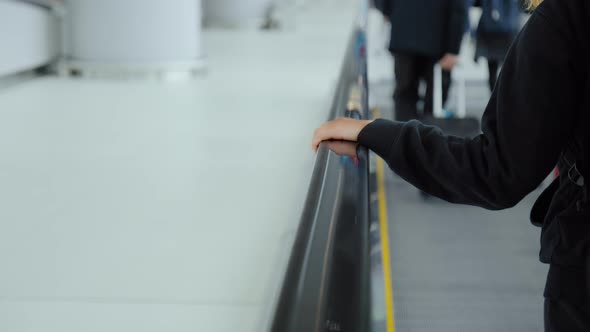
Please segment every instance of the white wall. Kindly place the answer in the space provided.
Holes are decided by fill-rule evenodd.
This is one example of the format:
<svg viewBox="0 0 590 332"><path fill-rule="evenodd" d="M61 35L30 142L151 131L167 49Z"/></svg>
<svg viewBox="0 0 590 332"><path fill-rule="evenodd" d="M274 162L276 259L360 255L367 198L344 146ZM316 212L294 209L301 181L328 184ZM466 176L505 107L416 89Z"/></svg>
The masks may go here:
<svg viewBox="0 0 590 332"><path fill-rule="evenodd" d="M0 76L11 74L41 66L48 63L58 55L58 20L49 10L27 3L10 0L0 0Z"/></svg>

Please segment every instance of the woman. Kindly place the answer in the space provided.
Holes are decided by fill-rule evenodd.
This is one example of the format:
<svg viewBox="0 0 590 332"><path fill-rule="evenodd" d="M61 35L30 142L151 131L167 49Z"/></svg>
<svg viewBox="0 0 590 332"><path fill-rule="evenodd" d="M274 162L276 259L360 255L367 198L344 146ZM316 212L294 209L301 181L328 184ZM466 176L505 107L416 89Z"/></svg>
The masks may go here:
<svg viewBox="0 0 590 332"><path fill-rule="evenodd" d="M481 57L486 58L488 64L489 76L489 82L490 92L494 88L497 78L499 69L508 50L520 27L520 12L518 0L475 0L474 6L482 7L482 14L480 18L476 33L476 49L475 58L476 62Z"/></svg>
<svg viewBox="0 0 590 332"><path fill-rule="evenodd" d="M397 122L382 120L370 121L339 119L326 123L316 130L312 143L315 150L321 141L332 139L356 141L372 150L385 159L394 171L421 190L451 202L475 205L490 209L505 209L513 206L539 185L557 162L561 176L540 196L530 216L534 224L542 225L540 260L550 265L545 290L545 331L590 331L590 290L587 270L590 242L590 198L588 192L590 175L590 0L530 0L531 5L537 8L515 41L507 56L497 83L482 119L482 134L472 139L444 135L439 129L423 125L419 121Z"/></svg>

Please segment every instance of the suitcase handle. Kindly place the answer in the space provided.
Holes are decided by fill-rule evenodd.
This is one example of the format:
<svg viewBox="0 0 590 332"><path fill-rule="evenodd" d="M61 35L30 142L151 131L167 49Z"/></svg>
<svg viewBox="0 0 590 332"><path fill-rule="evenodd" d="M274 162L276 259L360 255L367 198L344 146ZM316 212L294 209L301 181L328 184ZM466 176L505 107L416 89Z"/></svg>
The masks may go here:
<svg viewBox="0 0 590 332"><path fill-rule="evenodd" d="M442 69L439 63L435 63L433 70L433 116L437 118L444 118L445 114L443 110L442 85ZM458 118L466 118L466 94L465 79L463 73L459 68L454 71L454 83L456 84L457 92L457 111L455 115Z"/></svg>
<svg viewBox="0 0 590 332"><path fill-rule="evenodd" d="M433 113L434 117L439 118L444 118L445 116L442 105L443 104L442 91L442 70L440 65L438 62L434 65L433 72Z"/></svg>

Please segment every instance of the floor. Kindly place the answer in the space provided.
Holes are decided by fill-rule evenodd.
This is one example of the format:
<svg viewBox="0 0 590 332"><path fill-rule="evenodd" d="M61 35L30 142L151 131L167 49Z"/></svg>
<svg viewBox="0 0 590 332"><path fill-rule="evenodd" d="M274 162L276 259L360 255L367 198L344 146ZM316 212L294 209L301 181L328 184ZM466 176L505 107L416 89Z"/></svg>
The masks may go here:
<svg viewBox="0 0 590 332"><path fill-rule="evenodd" d="M492 212L472 207L456 206L432 199L424 203L415 188L390 175L387 179L391 245L392 276L396 327L397 332L414 331L543 331L543 290L547 267L538 261L540 229L534 227L528 221L528 214L537 192L509 211Z"/></svg>
<svg viewBox="0 0 590 332"><path fill-rule="evenodd" d="M0 89L0 184L0 331L24 332L115 331L262 331L270 319L306 194L314 158L310 145L312 129L326 119L356 8L355 1L330 0L311 4L299 9L296 26L278 32L207 30L203 36L210 68L205 76L189 82L151 82L65 79L48 77L11 84Z"/></svg>

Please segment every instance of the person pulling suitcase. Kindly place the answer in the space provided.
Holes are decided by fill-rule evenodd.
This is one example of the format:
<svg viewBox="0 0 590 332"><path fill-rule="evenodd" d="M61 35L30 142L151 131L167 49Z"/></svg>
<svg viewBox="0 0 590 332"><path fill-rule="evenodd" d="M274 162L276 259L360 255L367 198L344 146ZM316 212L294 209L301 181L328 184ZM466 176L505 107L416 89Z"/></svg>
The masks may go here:
<svg viewBox="0 0 590 332"><path fill-rule="evenodd" d="M463 0L381 0L376 3L377 7L391 24L391 37L389 45L389 50L394 57L395 67L394 73L395 79L394 95L395 115L397 120L404 121L419 118L417 105L420 98L419 93L420 81L426 82L427 87L422 114L432 114L433 106L432 102L433 94L433 69L435 64L439 63L443 69L442 80L443 102L446 101L451 81L451 71L457 62L462 39L467 21L467 2Z"/></svg>

